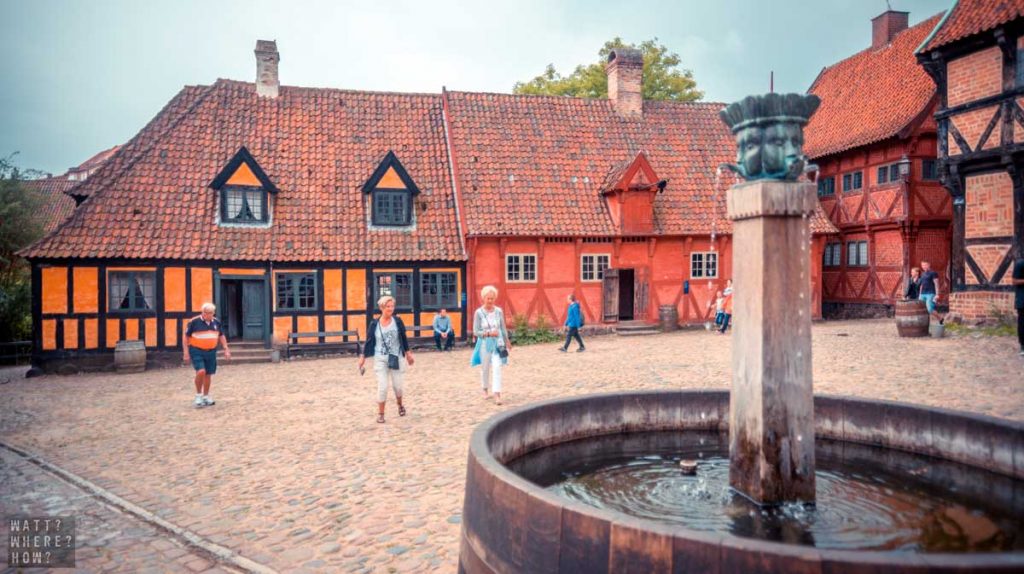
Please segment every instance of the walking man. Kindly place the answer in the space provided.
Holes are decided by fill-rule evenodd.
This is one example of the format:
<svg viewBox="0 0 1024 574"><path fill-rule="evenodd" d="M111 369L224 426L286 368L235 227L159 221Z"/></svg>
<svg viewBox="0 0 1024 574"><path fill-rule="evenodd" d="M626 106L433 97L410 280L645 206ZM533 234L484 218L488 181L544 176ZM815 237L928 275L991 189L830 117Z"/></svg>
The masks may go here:
<svg viewBox="0 0 1024 574"><path fill-rule="evenodd" d="M925 302L928 313L941 324L945 321L942 316L936 312L936 301L940 295L940 286L939 275L931 269L929 261L922 261L921 266L922 272L920 277L919 290L919 299Z"/></svg>
<svg viewBox="0 0 1024 574"><path fill-rule="evenodd" d="M1017 313L1017 332L1020 349L1020 355L1024 358L1024 256L1015 260L1012 273L1012 282L1015 292L1015 306Z"/></svg>
<svg viewBox="0 0 1024 574"><path fill-rule="evenodd" d="M214 317L215 307L212 303L207 302L202 305L200 315L192 319L187 326L183 340L183 361L191 361L192 365L196 372L194 381L196 390L194 402L195 407L213 406L215 402L210 396L211 379L217 369L217 347L219 342L223 347L226 359L230 359L231 355L226 338L223 333L220 321Z"/></svg>
<svg viewBox="0 0 1024 574"><path fill-rule="evenodd" d="M566 353L573 338L575 338L578 344L577 352L582 352L586 350L582 339L579 333L579 328L583 326L583 317L580 304L573 293L568 296L568 308L567 317L564 325L567 329L567 335L565 343L559 350Z"/></svg>
<svg viewBox="0 0 1024 574"><path fill-rule="evenodd" d="M453 345L455 336L451 323L450 317L448 317L446 308L439 309L439 314L435 316L432 324L433 328L435 345L438 351L442 351L442 340L444 343L444 351L450 351Z"/></svg>

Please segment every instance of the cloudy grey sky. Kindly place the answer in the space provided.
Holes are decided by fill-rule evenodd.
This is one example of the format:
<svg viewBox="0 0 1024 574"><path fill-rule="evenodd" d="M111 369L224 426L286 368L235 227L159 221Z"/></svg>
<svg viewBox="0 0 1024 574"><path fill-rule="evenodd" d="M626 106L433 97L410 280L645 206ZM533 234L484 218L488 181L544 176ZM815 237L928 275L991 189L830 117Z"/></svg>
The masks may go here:
<svg viewBox="0 0 1024 574"><path fill-rule="evenodd" d="M729 102L750 93L768 91L769 71L775 70L776 91L805 91L822 67L860 51L870 45L870 19L887 9L885 0L648 0L640 3L617 0L517 0L501 2L458 0L273 1L239 0L136 1L132 0L0 0L0 157L18 151L17 165L60 173L101 150L130 139L183 85L208 84L219 78L253 81L255 39L276 39L281 53L280 76L284 85L395 91L439 92L442 85L458 90L509 92L515 82L537 76L549 62L564 74L580 63L592 62L604 41L618 35L633 43L655 37L682 57L709 101ZM950 7L952 0L890 0L894 9L909 11L911 25Z"/></svg>

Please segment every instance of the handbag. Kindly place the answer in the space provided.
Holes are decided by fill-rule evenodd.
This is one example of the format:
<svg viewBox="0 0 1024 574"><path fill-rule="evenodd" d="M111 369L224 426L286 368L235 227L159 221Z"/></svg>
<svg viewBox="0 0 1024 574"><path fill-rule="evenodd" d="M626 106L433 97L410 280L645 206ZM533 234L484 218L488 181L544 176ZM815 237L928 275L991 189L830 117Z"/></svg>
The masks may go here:
<svg viewBox="0 0 1024 574"><path fill-rule="evenodd" d="M508 358L509 354L508 350L506 347L502 346L497 348L497 351L500 358L504 359Z"/></svg>
<svg viewBox="0 0 1024 574"><path fill-rule="evenodd" d="M387 344L379 323L378 322L377 326L381 341L384 343L384 349L388 356L387 365L388 363L388 369L393 370L400 370L400 366L399 355L392 353L390 348Z"/></svg>

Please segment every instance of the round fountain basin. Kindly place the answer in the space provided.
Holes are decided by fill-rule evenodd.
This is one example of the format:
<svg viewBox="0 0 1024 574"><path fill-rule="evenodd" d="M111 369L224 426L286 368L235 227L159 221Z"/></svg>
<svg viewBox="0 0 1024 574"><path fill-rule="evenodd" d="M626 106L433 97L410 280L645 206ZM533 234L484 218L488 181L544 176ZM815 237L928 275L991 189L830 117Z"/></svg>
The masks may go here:
<svg viewBox="0 0 1024 574"><path fill-rule="evenodd" d="M673 480L724 480L728 460L720 439L728 428L729 394L725 391L676 391L607 394L549 401L498 415L477 428L471 439L460 555L461 572L1024 572L1024 554L1013 536L994 547L1012 551L959 554L927 551L931 545L902 536L893 539L845 536L800 537L791 531L778 542L754 538L733 520L722 528L696 522L658 520L661 510L640 518L588 499L587 486L561 497L551 474L563 458L584 463L582 468L566 468L569 484L587 470L614 469L618 466L648 467L640 473L673 472ZM842 472L855 472L858 456L880 463L877 479L901 482L899 476L958 485L958 496L1004 507L1010 523L1024 503L1024 425L983 416L882 401L815 396L816 435L824 454L819 472L832 473L830 458L853 463ZM771 513L750 516L745 508L737 523L765 532L775 523ZM680 477L677 458L698 458L704 455L696 477ZM708 450L672 454L678 443L703 439ZM832 504L822 492L843 482L819 482L819 505ZM888 508L890 518L911 515ZM992 550L993 546L978 545L964 550ZM849 550L858 545L876 550ZM518 466L525 478L507 466ZM973 476L989 476L991 480L974 480ZM993 519L1005 526L1006 518Z"/></svg>

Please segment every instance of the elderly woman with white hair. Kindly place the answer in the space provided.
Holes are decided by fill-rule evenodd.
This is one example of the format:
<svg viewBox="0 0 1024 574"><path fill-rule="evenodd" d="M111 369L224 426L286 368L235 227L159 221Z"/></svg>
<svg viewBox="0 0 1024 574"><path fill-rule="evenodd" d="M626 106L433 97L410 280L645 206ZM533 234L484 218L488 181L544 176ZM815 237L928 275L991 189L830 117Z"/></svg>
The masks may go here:
<svg viewBox="0 0 1024 574"><path fill-rule="evenodd" d="M367 330L367 339L358 362L360 373L364 373L366 357L373 357L373 368L377 381L378 423L385 423L385 407L389 384L393 389L398 407L398 416L406 416L406 410L403 404L403 382L405 370L414 364L414 359L408 344L405 325L401 319L394 315L395 301L393 297L385 295L380 298L377 303L382 315L370 323Z"/></svg>
<svg viewBox="0 0 1024 574"><path fill-rule="evenodd" d="M481 291L482 306L475 311L473 323L473 332L477 339L471 361L471 366L482 366L481 383L485 398L490 398L490 394L493 390L496 404L501 405L502 379L501 367L507 363L511 344L506 325L505 317L501 308L495 305L498 294L496 287L487 285Z"/></svg>

